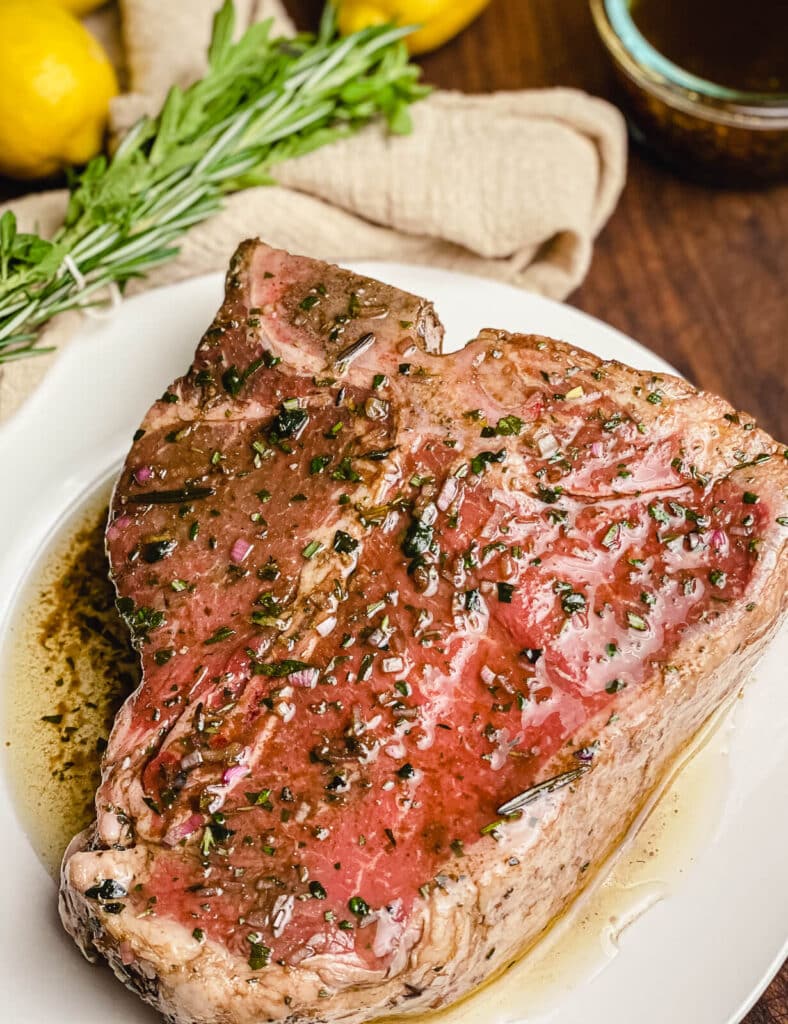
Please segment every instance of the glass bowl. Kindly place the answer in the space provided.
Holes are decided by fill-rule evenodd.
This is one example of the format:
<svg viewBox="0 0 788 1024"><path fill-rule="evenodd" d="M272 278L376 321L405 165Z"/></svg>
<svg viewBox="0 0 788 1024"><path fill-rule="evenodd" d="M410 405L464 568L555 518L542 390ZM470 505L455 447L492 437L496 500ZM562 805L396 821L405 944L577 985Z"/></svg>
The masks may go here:
<svg viewBox="0 0 788 1024"><path fill-rule="evenodd" d="M695 177L722 184L745 184L788 178L788 93L756 93L727 88L694 75L670 61L644 38L630 15L630 0L589 0L597 30L611 58L628 109L632 135L662 158Z"/></svg>

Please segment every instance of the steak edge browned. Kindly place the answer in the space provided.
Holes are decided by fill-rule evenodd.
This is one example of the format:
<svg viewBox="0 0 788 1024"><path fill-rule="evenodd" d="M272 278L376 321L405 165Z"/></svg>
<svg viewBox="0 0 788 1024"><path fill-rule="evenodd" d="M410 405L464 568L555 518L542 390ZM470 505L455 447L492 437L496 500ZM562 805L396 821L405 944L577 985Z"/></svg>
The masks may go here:
<svg viewBox="0 0 788 1024"><path fill-rule="evenodd" d="M441 330L429 303L374 281L251 241L240 246L228 273L226 299L187 372L154 404L137 434L112 501L106 541L120 606L142 656L143 682L118 715L103 765L94 827L74 840L64 858L60 906L64 924L88 957L103 956L121 980L175 1022L362 1021L392 1013L418 1014L458 999L521 954L593 876L696 731L742 683L784 615L788 554L788 467L783 450L744 415L675 377L639 372L550 339L489 330L457 354L439 356Z"/></svg>

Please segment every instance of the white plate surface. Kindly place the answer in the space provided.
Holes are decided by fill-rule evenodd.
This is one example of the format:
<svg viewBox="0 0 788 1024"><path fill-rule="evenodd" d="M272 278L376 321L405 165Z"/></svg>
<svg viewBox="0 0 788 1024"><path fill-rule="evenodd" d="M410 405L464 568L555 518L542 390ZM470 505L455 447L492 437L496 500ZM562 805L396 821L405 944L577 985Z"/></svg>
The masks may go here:
<svg viewBox="0 0 788 1024"><path fill-rule="evenodd" d="M730 747L730 782L718 824L673 893L625 931L618 956L591 981L566 980L565 990L545 1018L553 1024L729 1024L739 1021L788 953L788 802L786 798L788 699L783 670L788 657L788 631L784 630L759 666L737 716ZM38 552L69 509L125 454L132 433L153 399L189 365L196 343L219 305L223 283L219 274L156 290L128 301L111 321L86 326L82 336L66 350L35 395L0 434L0 666L4 663L3 639L24 579ZM53 883L37 859L17 819L6 784L4 763L0 775L0 993L0 1020L22 1024L147 1024L158 1019L104 970L87 965L58 925ZM641 368L670 370L662 360L616 330L569 307L496 283L434 269L370 262L352 268L433 299L447 327L448 348L458 348L484 325L551 335ZM507 1022L527 1020L527 1007L506 1007Z"/></svg>

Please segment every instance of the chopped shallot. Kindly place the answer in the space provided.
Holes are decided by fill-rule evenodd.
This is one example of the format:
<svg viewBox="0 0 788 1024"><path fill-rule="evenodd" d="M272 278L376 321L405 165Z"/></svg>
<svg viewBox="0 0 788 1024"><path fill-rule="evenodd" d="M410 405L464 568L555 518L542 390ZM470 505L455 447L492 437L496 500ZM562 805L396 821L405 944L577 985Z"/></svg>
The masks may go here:
<svg viewBox="0 0 788 1024"><path fill-rule="evenodd" d="M437 507L441 512L445 512L449 507L456 497L459 489L459 482L457 478L453 476L449 476L445 480L437 499Z"/></svg>
<svg viewBox="0 0 788 1024"><path fill-rule="evenodd" d="M222 783L226 786L231 786L240 779L247 777L250 773L249 767L244 764L237 764L229 767L225 770L222 776Z"/></svg>
<svg viewBox="0 0 788 1024"><path fill-rule="evenodd" d="M317 668L309 667L290 673L287 678L291 684L304 688L314 688L317 683L319 676L319 671Z"/></svg>
<svg viewBox="0 0 788 1024"><path fill-rule="evenodd" d="M480 674L482 682L486 685L489 686L495 681L496 675L489 666L485 665L481 668Z"/></svg>
<svg viewBox="0 0 788 1024"><path fill-rule="evenodd" d="M181 769L188 770L202 763L203 759L202 753L198 750L195 749L183 757L181 761Z"/></svg>
<svg viewBox="0 0 788 1024"><path fill-rule="evenodd" d="M557 440L550 432L537 439L537 444L540 454L543 458L547 458L554 454L558 450L559 446Z"/></svg>
<svg viewBox="0 0 788 1024"><path fill-rule="evenodd" d="M725 532L717 528L711 531L710 536L711 546L722 554L726 554L728 551L728 540Z"/></svg>
<svg viewBox="0 0 788 1024"><path fill-rule="evenodd" d="M171 826L163 838L162 842L167 846L173 847L182 840L187 838L198 830L203 824L203 816L199 814L195 813L184 820Z"/></svg>
<svg viewBox="0 0 788 1024"><path fill-rule="evenodd" d="M249 542L242 538L239 538L233 543L230 554L231 561L237 564L241 564L246 559L253 549L253 545Z"/></svg>
<svg viewBox="0 0 788 1024"><path fill-rule="evenodd" d="M315 629L318 634L322 637L324 637L330 634L336 626L337 620L335 616L329 616L316 624Z"/></svg>

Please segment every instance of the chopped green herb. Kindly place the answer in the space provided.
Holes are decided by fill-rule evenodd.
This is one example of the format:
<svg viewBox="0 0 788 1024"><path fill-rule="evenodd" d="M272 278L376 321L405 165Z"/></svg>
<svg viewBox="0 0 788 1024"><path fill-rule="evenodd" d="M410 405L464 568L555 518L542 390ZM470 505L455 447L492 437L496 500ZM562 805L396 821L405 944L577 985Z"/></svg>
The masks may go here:
<svg viewBox="0 0 788 1024"><path fill-rule="evenodd" d="M249 967L255 971L259 970L265 967L270 963L271 957L271 949L260 942L252 940L249 936L249 940L251 948L248 960Z"/></svg>
<svg viewBox="0 0 788 1024"><path fill-rule="evenodd" d="M355 894L348 902L348 907L351 912L352 913L359 918L363 918L369 915L370 911L369 906L363 898Z"/></svg>
<svg viewBox="0 0 788 1024"><path fill-rule="evenodd" d="M507 453L505 449L500 449L498 452L482 451L472 458L470 464L472 472L476 475L481 475L485 470L488 465L495 463L501 463L505 461Z"/></svg>
<svg viewBox="0 0 788 1024"><path fill-rule="evenodd" d="M231 365L222 375L221 379L225 391L232 396L237 396L243 385L243 379L236 365Z"/></svg>
<svg viewBox="0 0 788 1024"><path fill-rule="evenodd" d="M309 413L298 406L293 407L291 403L298 400L288 400L282 403L281 410L273 421L269 436L272 443L276 443L286 438L298 438L309 421Z"/></svg>
<svg viewBox="0 0 788 1024"><path fill-rule="evenodd" d="M338 466L331 473L331 479L339 481L359 482L362 481L361 475L353 469L350 458L346 456L342 458Z"/></svg>
<svg viewBox="0 0 788 1024"><path fill-rule="evenodd" d="M433 530L432 526L425 523L421 520L414 520L410 525L406 533L402 546L403 553L409 558L415 558L422 555L429 550L433 540Z"/></svg>
<svg viewBox="0 0 788 1024"><path fill-rule="evenodd" d="M521 419L515 415L508 415L498 420L496 428L497 432L500 436L516 436L520 434L522 430L523 424Z"/></svg>
<svg viewBox="0 0 788 1024"><path fill-rule="evenodd" d="M143 560L149 564L153 564L170 556L177 546L177 541L170 538L163 538L161 539L147 543L142 546L141 552Z"/></svg>
<svg viewBox="0 0 788 1024"><path fill-rule="evenodd" d="M623 416L621 412L615 411L610 417L610 418L602 423L602 428L607 432L611 432L617 429L621 424L623 420Z"/></svg>
<svg viewBox="0 0 788 1024"><path fill-rule="evenodd" d="M358 548L358 541L354 539L351 535L341 530L337 530L334 536L333 543L333 550L339 553L351 553Z"/></svg>
<svg viewBox="0 0 788 1024"><path fill-rule="evenodd" d="M245 795L248 802L251 806L262 806L270 803L271 789L263 789L256 792L246 792Z"/></svg>
<svg viewBox="0 0 788 1024"><path fill-rule="evenodd" d="M648 506L648 513L651 518L660 523L667 525L670 521L669 515L666 511L662 502L654 502Z"/></svg>
<svg viewBox="0 0 788 1024"><path fill-rule="evenodd" d="M217 629L212 636L204 641L204 645L212 645L228 639L236 634L235 630L227 626L222 626Z"/></svg>
<svg viewBox="0 0 788 1024"><path fill-rule="evenodd" d="M262 663L254 660L250 662L252 674L266 676L272 678L283 678L297 672L312 668L309 664L296 660L285 660L277 662L267 663Z"/></svg>
<svg viewBox="0 0 788 1024"><path fill-rule="evenodd" d="M613 523L607 529L601 541L602 546L610 549L619 537L621 528L619 523Z"/></svg>
<svg viewBox="0 0 788 1024"><path fill-rule="evenodd" d="M569 616L586 609L586 600L583 595L573 590L570 584L563 581L556 581L553 585L554 592L560 595L562 608L565 614Z"/></svg>
<svg viewBox="0 0 788 1024"><path fill-rule="evenodd" d="M548 504L552 504L558 501L564 489L559 485L552 487L548 487L540 485L537 489L537 495L540 500Z"/></svg>
<svg viewBox="0 0 788 1024"><path fill-rule="evenodd" d="M302 553L303 557L308 560L312 558L323 549L323 544L316 540L312 540L303 548Z"/></svg>
<svg viewBox="0 0 788 1024"><path fill-rule="evenodd" d="M133 639L137 644L147 639L150 632L160 627L166 623L166 618L163 612L148 606L135 607L133 600L127 597L117 599L116 606L131 632Z"/></svg>

